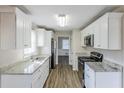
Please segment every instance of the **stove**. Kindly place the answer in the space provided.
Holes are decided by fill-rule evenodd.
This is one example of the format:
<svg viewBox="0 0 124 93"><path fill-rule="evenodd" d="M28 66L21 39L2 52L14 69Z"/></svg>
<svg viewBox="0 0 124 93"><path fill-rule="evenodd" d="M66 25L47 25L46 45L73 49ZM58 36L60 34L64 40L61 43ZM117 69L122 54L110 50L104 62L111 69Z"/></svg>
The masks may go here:
<svg viewBox="0 0 124 93"><path fill-rule="evenodd" d="M84 86L84 65L85 67L84 63L87 62L102 62L103 58L103 54L96 52L92 52L91 51L90 56L79 56L78 59L78 74L80 81L82 85L83 88Z"/></svg>
<svg viewBox="0 0 124 93"><path fill-rule="evenodd" d="M80 62L95 62L97 60L95 60L90 57L78 57L78 60L80 60Z"/></svg>
<svg viewBox="0 0 124 93"><path fill-rule="evenodd" d="M96 52L92 52L91 51L90 56L79 56L78 59L80 62L102 62L103 58L103 54Z"/></svg>

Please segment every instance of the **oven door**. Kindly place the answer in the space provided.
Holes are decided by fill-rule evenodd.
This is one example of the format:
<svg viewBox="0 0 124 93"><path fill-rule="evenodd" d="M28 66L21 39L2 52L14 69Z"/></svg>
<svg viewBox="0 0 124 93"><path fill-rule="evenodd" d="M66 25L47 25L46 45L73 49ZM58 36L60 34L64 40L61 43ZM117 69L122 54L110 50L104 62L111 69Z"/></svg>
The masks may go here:
<svg viewBox="0 0 124 93"><path fill-rule="evenodd" d="M84 74L84 62L81 62L79 59L78 64L78 73L79 79L81 83L82 87L83 87Z"/></svg>

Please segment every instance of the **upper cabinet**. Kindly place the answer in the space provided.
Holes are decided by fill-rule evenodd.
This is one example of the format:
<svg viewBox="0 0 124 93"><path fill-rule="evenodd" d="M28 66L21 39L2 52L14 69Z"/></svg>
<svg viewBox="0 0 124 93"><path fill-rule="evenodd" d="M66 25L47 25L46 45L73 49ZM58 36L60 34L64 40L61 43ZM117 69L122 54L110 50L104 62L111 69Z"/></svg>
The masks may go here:
<svg viewBox="0 0 124 93"><path fill-rule="evenodd" d="M81 30L85 32L80 32L83 33L95 34L94 35L94 48L106 49L111 50L120 50L121 48L121 37L122 25L122 21L123 13L118 13L110 12L112 13L107 13L105 14L101 17L95 21L83 30ZM87 34L86 35L82 35L85 39L85 36L87 36ZM88 29L86 33L85 30L85 29Z"/></svg>
<svg viewBox="0 0 124 93"><path fill-rule="evenodd" d="M31 29L32 31L31 27L32 29L31 18L27 15L25 15L24 18L24 48L28 48L31 47Z"/></svg>
<svg viewBox="0 0 124 93"><path fill-rule="evenodd" d="M48 31L42 28L43 29L38 29L36 30L37 36L37 46L40 47L51 47L51 38L53 38L53 31Z"/></svg>
<svg viewBox="0 0 124 93"><path fill-rule="evenodd" d="M123 28L122 24L123 26L122 22L123 18L122 20L123 14L121 13L109 13L111 14L107 14L109 19L108 24L109 25L108 30L108 36L109 42L108 40L109 45L108 48L111 49L116 49L114 50L119 49L123 48L122 47L122 40L121 42L122 38L122 29L123 31L122 26Z"/></svg>
<svg viewBox="0 0 124 93"><path fill-rule="evenodd" d="M11 13L0 13L0 49L8 49L15 48L15 44L16 42L15 37L16 39L15 35L16 31L15 26L16 22L15 24L15 14Z"/></svg>
<svg viewBox="0 0 124 93"><path fill-rule="evenodd" d="M1 22L0 27L0 49L18 49L18 48L20 49L27 48L31 47L31 20L29 16L25 14L20 10L18 8L12 7L4 7L1 9L0 13L0 24ZM8 10L8 11L3 11L2 10L2 9L4 10ZM14 11L9 11L10 10L12 10Z"/></svg>
<svg viewBox="0 0 124 93"><path fill-rule="evenodd" d="M51 40L53 37L53 31L48 30L50 31L45 31L45 46L47 47L51 47Z"/></svg>
<svg viewBox="0 0 124 93"><path fill-rule="evenodd" d="M43 47L45 44L45 29L38 29L36 30L37 36L37 46L39 47Z"/></svg>

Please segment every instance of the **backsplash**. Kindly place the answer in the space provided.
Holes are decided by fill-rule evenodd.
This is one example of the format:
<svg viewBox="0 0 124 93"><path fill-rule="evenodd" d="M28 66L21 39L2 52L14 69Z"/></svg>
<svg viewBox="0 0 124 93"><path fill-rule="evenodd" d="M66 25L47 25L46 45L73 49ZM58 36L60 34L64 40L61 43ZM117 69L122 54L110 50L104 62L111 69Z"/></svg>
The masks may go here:
<svg viewBox="0 0 124 93"><path fill-rule="evenodd" d="M13 63L15 63L21 61L23 58L23 50L19 49L21 50L0 50L0 67L12 64Z"/></svg>
<svg viewBox="0 0 124 93"><path fill-rule="evenodd" d="M123 54L122 50L120 51L104 50L99 49L87 48L86 48L86 49L88 53L92 51L96 51L103 54L104 55L104 59L109 61L115 63L122 65L123 65Z"/></svg>

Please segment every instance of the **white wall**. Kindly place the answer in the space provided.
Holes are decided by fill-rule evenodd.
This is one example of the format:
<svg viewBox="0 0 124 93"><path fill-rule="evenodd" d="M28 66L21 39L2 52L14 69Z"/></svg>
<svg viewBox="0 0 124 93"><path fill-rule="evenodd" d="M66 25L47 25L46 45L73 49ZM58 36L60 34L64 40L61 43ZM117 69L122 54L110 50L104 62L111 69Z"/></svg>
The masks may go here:
<svg viewBox="0 0 124 93"><path fill-rule="evenodd" d="M23 58L23 50L0 50L0 67L4 66L17 62L21 61Z"/></svg>
<svg viewBox="0 0 124 93"><path fill-rule="evenodd" d="M81 47L81 34L80 30L76 29L72 31L72 37L71 44L72 48L71 59L73 66L73 70L78 70L78 58L76 57L81 56L83 56L81 55L88 51L85 50L85 49Z"/></svg>
<svg viewBox="0 0 124 93"><path fill-rule="evenodd" d="M72 48L72 52L75 53L80 53L85 52L85 48L84 50L81 46L81 35L80 30L73 30L72 33L72 43L71 44Z"/></svg>

